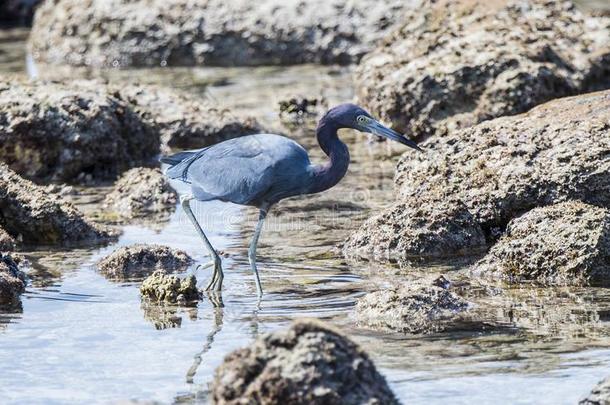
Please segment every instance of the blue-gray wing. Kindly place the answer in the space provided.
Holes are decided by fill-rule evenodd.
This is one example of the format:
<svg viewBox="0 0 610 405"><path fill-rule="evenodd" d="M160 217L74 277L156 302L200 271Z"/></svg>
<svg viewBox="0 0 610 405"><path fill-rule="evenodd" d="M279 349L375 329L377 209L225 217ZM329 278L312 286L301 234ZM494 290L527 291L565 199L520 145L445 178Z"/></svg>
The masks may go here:
<svg viewBox="0 0 610 405"><path fill-rule="evenodd" d="M306 151L294 141L278 135L268 134L259 134L229 140L198 151L194 151L177 165L167 171L168 177L181 178L192 185L196 198L203 199L217 199L242 204L247 204L257 200L277 187L286 187L288 182L298 182L300 173L304 173L310 163ZM287 180L286 175L292 176Z"/></svg>

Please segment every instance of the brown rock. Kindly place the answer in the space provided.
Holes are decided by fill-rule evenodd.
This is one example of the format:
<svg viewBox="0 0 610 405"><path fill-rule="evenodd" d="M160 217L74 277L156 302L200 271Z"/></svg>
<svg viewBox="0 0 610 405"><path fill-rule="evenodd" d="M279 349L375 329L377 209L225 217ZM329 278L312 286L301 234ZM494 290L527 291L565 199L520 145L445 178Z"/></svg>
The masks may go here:
<svg viewBox="0 0 610 405"><path fill-rule="evenodd" d="M157 270L144 280L140 288L141 295L147 299L152 301L176 304L194 304L199 298L200 294L196 284L196 279L192 274L183 279L181 279L174 275L169 275L163 270Z"/></svg>
<svg viewBox="0 0 610 405"><path fill-rule="evenodd" d="M436 133L443 134L492 118L520 113L551 99L610 87L610 19L587 16L579 11L568 1L529 0L525 1L501 0L493 1L444 0L440 1L424 1L421 7L407 10L404 24L384 40L383 44L361 61L356 74L358 99L370 112L392 124L395 129L421 139Z"/></svg>
<svg viewBox="0 0 610 405"><path fill-rule="evenodd" d="M254 403L279 404L399 404L384 379L378 372L366 353L341 333L318 321L312 320L297 320L286 330L263 335L247 348L240 349L228 355L216 371L212 388L213 402L217 404L245 404Z"/></svg>
<svg viewBox="0 0 610 405"><path fill-rule="evenodd" d="M0 252L0 307L13 305L19 301L19 296L25 291L26 281L26 275L19 268L17 264L10 255L2 255Z"/></svg>
<svg viewBox="0 0 610 405"><path fill-rule="evenodd" d="M97 266L103 274L112 279L123 280L123 279L146 276L158 269L166 270L171 272L183 270L191 264L192 260L185 251L170 248L166 246L139 244L121 247L100 261Z"/></svg>
<svg viewBox="0 0 610 405"><path fill-rule="evenodd" d="M528 281L535 281L547 284L578 285L594 282L610 282L610 210L593 206L576 201L563 203L534 209L511 221L504 236L494 245L484 259L475 265L473 271L476 275L513 282Z"/></svg>
<svg viewBox="0 0 610 405"><path fill-rule="evenodd" d="M43 244L98 243L109 240L116 235L108 229L88 220L74 206L67 202L60 195L51 193L14 173L7 165L0 163L0 226L14 238L26 244Z"/></svg>

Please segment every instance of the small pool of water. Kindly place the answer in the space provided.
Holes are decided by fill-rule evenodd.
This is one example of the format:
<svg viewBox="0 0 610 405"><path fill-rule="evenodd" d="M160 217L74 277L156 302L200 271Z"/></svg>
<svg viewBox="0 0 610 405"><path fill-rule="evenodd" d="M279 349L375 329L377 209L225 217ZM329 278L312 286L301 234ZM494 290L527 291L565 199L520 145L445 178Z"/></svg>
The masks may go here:
<svg viewBox="0 0 610 405"><path fill-rule="evenodd" d="M0 402L9 404L66 403L113 403L125 400L156 401L164 403L206 403L214 370L231 350L248 345L258 334L286 326L295 317L313 317L327 320L348 333L368 351L399 397L409 404L472 403L520 404L574 404L600 379L610 374L610 293L600 288L562 289L516 289L503 301L502 309L489 314L490 321L511 326L486 333L468 331L424 337L377 333L356 329L350 315L356 298L379 285L404 282L426 275L443 273L450 278L461 279L464 268L443 263L433 266L395 266L347 262L341 257L339 244L375 210L392 203L394 168L402 147L374 141L361 134L346 132L342 137L350 147L353 161L346 179L327 193L285 201L272 211L259 246L259 268L266 294L258 303L246 251L257 213L252 209L217 202L195 204L195 211L216 248L224 251L225 287L222 296L223 305L206 296L196 308L159 307L141 303L138 282L110 282L95 269L96 262L119 246L135 243L159 243L186 250L199 262L205 261L204 248L179 206L167 222L126 225L118 242L102 248L23 252L32 264L30 272L32 282L22 300L22 312L0 314ZM267 125L291 135L311 151L313 160L324 158L310 129L290 130L281 126L277 116L278 101L289 95L323 95L331 104L353 100L351 72L345 68L302 66L290 68L224 69L160 69L103 72L107 80L152 83L180 87L225 107L257 116ZM22 52L25 35L17 30L0 38L0 71L26 75ZM100 215L99 200L105 189L86 189L74 200L87 214ZM66 74L60 69L43 69L44 75L56 78ZM210 276L208 270L196 272L200 285ZM71 71L71 75L98 76L95 72Z"/></svg>

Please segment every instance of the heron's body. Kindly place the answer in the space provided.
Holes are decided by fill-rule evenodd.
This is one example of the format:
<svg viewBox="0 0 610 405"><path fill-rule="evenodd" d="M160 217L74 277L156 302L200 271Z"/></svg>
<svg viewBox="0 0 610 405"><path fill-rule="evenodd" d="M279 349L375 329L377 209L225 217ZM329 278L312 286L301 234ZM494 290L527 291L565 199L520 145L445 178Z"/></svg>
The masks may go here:
<svg viewBox="0 0 610 405"><path fill-rule="evenodd" d="M337 131L342 128L353 128L361 131L377 133L417 149L416 144L375 121L361 108L351 104L344 104L330 110L320 121L317 130L317 141L330 160L323 165L312 165L305 149L296 142L283 136L271 134L260 134L231 139L206 148L178 153L160 160L171 165L166 173L168 177L181 180L191 184L192 194L181 198L183 207L193 223L213 258L214 274L208 288L221 289L223 276L220 258L213 248L190 208L190 200L195 199L201 201L217 200L258 207L260 211L260 216L249 251L249 260L256 278L257 292L262 294L255 258L256 247L265 217L271 206L283 199L299 195L321 192L336 185L346 174L350 159L347 146L338 139Z"/></svg>
<svg viewBox="0 0 610 405"><path fill-rule="evenodd" d="M269 206L285 198L308 193L312 187L315 171L304 148L291 139L276 134L256 134L233 139L199 150L187 152L186 159L167 171L168 177L181 179L191 184L193 196L200 201L217 200L256 207Z"/></svg>

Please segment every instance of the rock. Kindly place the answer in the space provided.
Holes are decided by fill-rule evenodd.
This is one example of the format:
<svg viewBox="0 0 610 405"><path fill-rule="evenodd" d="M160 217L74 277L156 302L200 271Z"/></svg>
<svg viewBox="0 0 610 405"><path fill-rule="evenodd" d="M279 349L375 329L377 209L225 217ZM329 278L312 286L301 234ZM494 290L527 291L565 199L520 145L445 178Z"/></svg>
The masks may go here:
<svg viewBox="0 0 610 405"><path fill-rule="evenodd" d="M15 239L27 244L55 244L88 243L100 243L113 238L117 235L107 228L89 221L72 205L66 201L59 195L46 192L44 188L40 187L16 174L4 164L0 163L0 226Z"/></svg>
<svg viewBox="0 0 610 405"><path fill-rule="evenodd" d="M313 123L312 121L317 121L328 108L328 101L323 97L318 98L314 97L296 96L279 102L279 117L283 124L290 125L300 125L311 122L314 127L317 122Z"/></svg>
<svg viewBox="0 0 610 405"><path fill-rule="evenodd" d="M551 99L610 87L610 19L587 16L579 11L568 1L528 0L524 1L500 0L493 3L466 0L454 1L449 0L433 1L424 0L422 7L407 10L403 26L385 39L381 45L362 60L356 72L357 93L360 103L373 114L392 124L393 128L421 140L433 134L443 134L496 117L520 113Z"/></svg>
<svg viewBox="0 0 610 405"><path fill-rule="evenodd" d="M610 281L610 210L574 201L534 209L511 221L506 232L483 259L475 265L473 271L476 275L513 282L535 281L546 284L579 285L595 282Z"/></svg>
<svg viewBox="0 0 610 405"><path fill-rule="evenodd" d="M181 279L174 275L167 275L164 270L156 270L148 277L142 283L140 290L142 296L153 301L160 302L184 304L188 304L198 300L200 295L199 291L196 284L196 279L192 274L183 279Z"/></svg>
<svg viewBox="0 0 610 405"><path fill-rule="evenodd" d="M143 217L156 214L165 213L175 208L177 201L177 194L171 187L168 180L159 169L139 168L134 168L124 173L114 186L112 190L106 197L103 204L106 209L110 209L117 213L120 217L130 219Z"/></svg>
<svg viewBox="0 0 610 405"><path fill-rule="evenodd" d="M84 81L67 85L52 83L27 83L16 81L0 81L0 159L9 164L11 168L26 177L43 182L54 181L83 181L89 177L96 179L111 179L130 167L150 162L159 153L159 137L152 128L144 123L125 101L109 93L103 84Z"/></svg>
<svg viewBox="0 0 610 405"><path fill-rule="evenodd" d="M239 349L228 355L216 371L212 386L213 404L243 404L254 403L279 404L399 404L384 379L378 372L366 353L341 333L318 321L312 320L297 320L286 330L263 335L247 348Z"/></svg>
<svg viewBox="0 0 610 405"><path fill-rule="evenodd" d="M0 23L7 23L13 25L27 25L31 24L35 10L41 1L42 0L3 0L0 4Z"/></svg>
<svg viewBox="0 0 610 405"><path fill-rule="evenodd" d="M367 235L372 242L390 240L389 249L398 246L410 246L411 242L399 236L411 237L421 231L420 222L402 222L407 214L399 217L400 207L420 207L422 200L429 201L425 208L432 211L437 209L442 212L426 214L434 220L443 218L449 207L445 201L461 201L475 221L480 225L488 241L494 241L504 230L511 219L531 209L568 200L577 200L603 207L610 207L610 139L608 135L610 118L610 90L551 101L520 115L495 119L456 132L451 135L430 139L425 146L427 153L405 153L398 165L395 180L398 193L396 203L381 214L382 221L367 222L354 236L352 245L358 248L360 252L373 251L380 257L393 255L394 251L384 253L384 244L365 246ZM476 246L480 240L479 233L474 233L470 245L464 242L454 245L460 252L462 247ZM445 256L455 252L449 242L443 246ZM458 233L465 237L467 232Z"/></svg>
<svg viewBox="0 0 610 405"><path fill-rule="evenodd" d="M135 278L149 275L158 269L161 269L172 272L183 270L192 263L192 259L185 251L170 248L166 246L139 244L128 246L124 246L117 249L112 253L104 258L98 263L97 267L103 274L112 279L122 280L130 278Z"/></svg>
<svg viewBox="0 0 610 405"><path fill-rule="evenodd" d="M578 405L610 405L610 378L605 378L607 379L601 381L596 385L588 396L580 401Z"/></svg>
<svg viewBox="0 0 610 405"><path fill-rule="evenodd" d="M468 302L448 289L431 283L415 283L409 282L400 286L369 293L357 300L355 310L355 318L358 326L378 330L414 334L425 334L441 332L448 330L463 328L468 308Z"/></svg>
<svg viewBox="0 0 610 405"><path fill-rule="evenodd" d="M428 259L437 258L458 253L471 253L486 246L485 236L480 226L464 204L458 201L447 200L437 201L433 199L422 199L421 201L405 203L399 202L381 214L373 217L368 220L354 233L349 237L343 247L344 257L372 258L389 261L427 258Z"/></svg>
<svg viewBox="0 0 610 405"><path fill-rule="evenodd" d="M0 307L9 306L13 305L19 301L19 295L25 291L26 281L26 274L20 270L17 264L10 255L4 255L0 253Z"/></svg>
<svg viewBox="0 0 610 405"><path fill-rule="evenodd" d="M16 242L13 237L6 232L1 226L0 228L0 252L5 252L14 250Z"/></svg>
<svg viewBox="0 0 610 405"><path fill-rule="evenodd" d="M234 111L218 109L213 102L191 96L185 93L156 86L124 86L115 90L126 100L148 125L156 129L160 134L162 149L167 150L173 148L187 149L202 148L229 139L245 135L265 132L261 125L252 117L238 115Z"/></svg>
<svg viewBox="0 0 610 405"><path fill-rule="evenodd" d="M23 83L16 80L12 83L0 81L0 158L23 176L42 182L83 182L88 183L114 179L124 171L135 166L155 164L159 149L204 147L231 138L264 131L254 118L237 116L227 110L219 110L203 100L156 86L119 86L84 80L63 84L45 82Z"/></svg>
<svg viewBox="0 0 610 405"><path fill-rule="evenodd" d="M373 44L401 20L403 10L414 3L395 0L381 3L375 0L331 0L289 1L265 0L254 2L246 0L178 0L170 3L160 0L137 1L125 0L61 0L43 3L37 12L28 48L36 60L60 65L103 66L190 66L194 65L243 66L312 63L354 63L372 48Z"/></svg>

